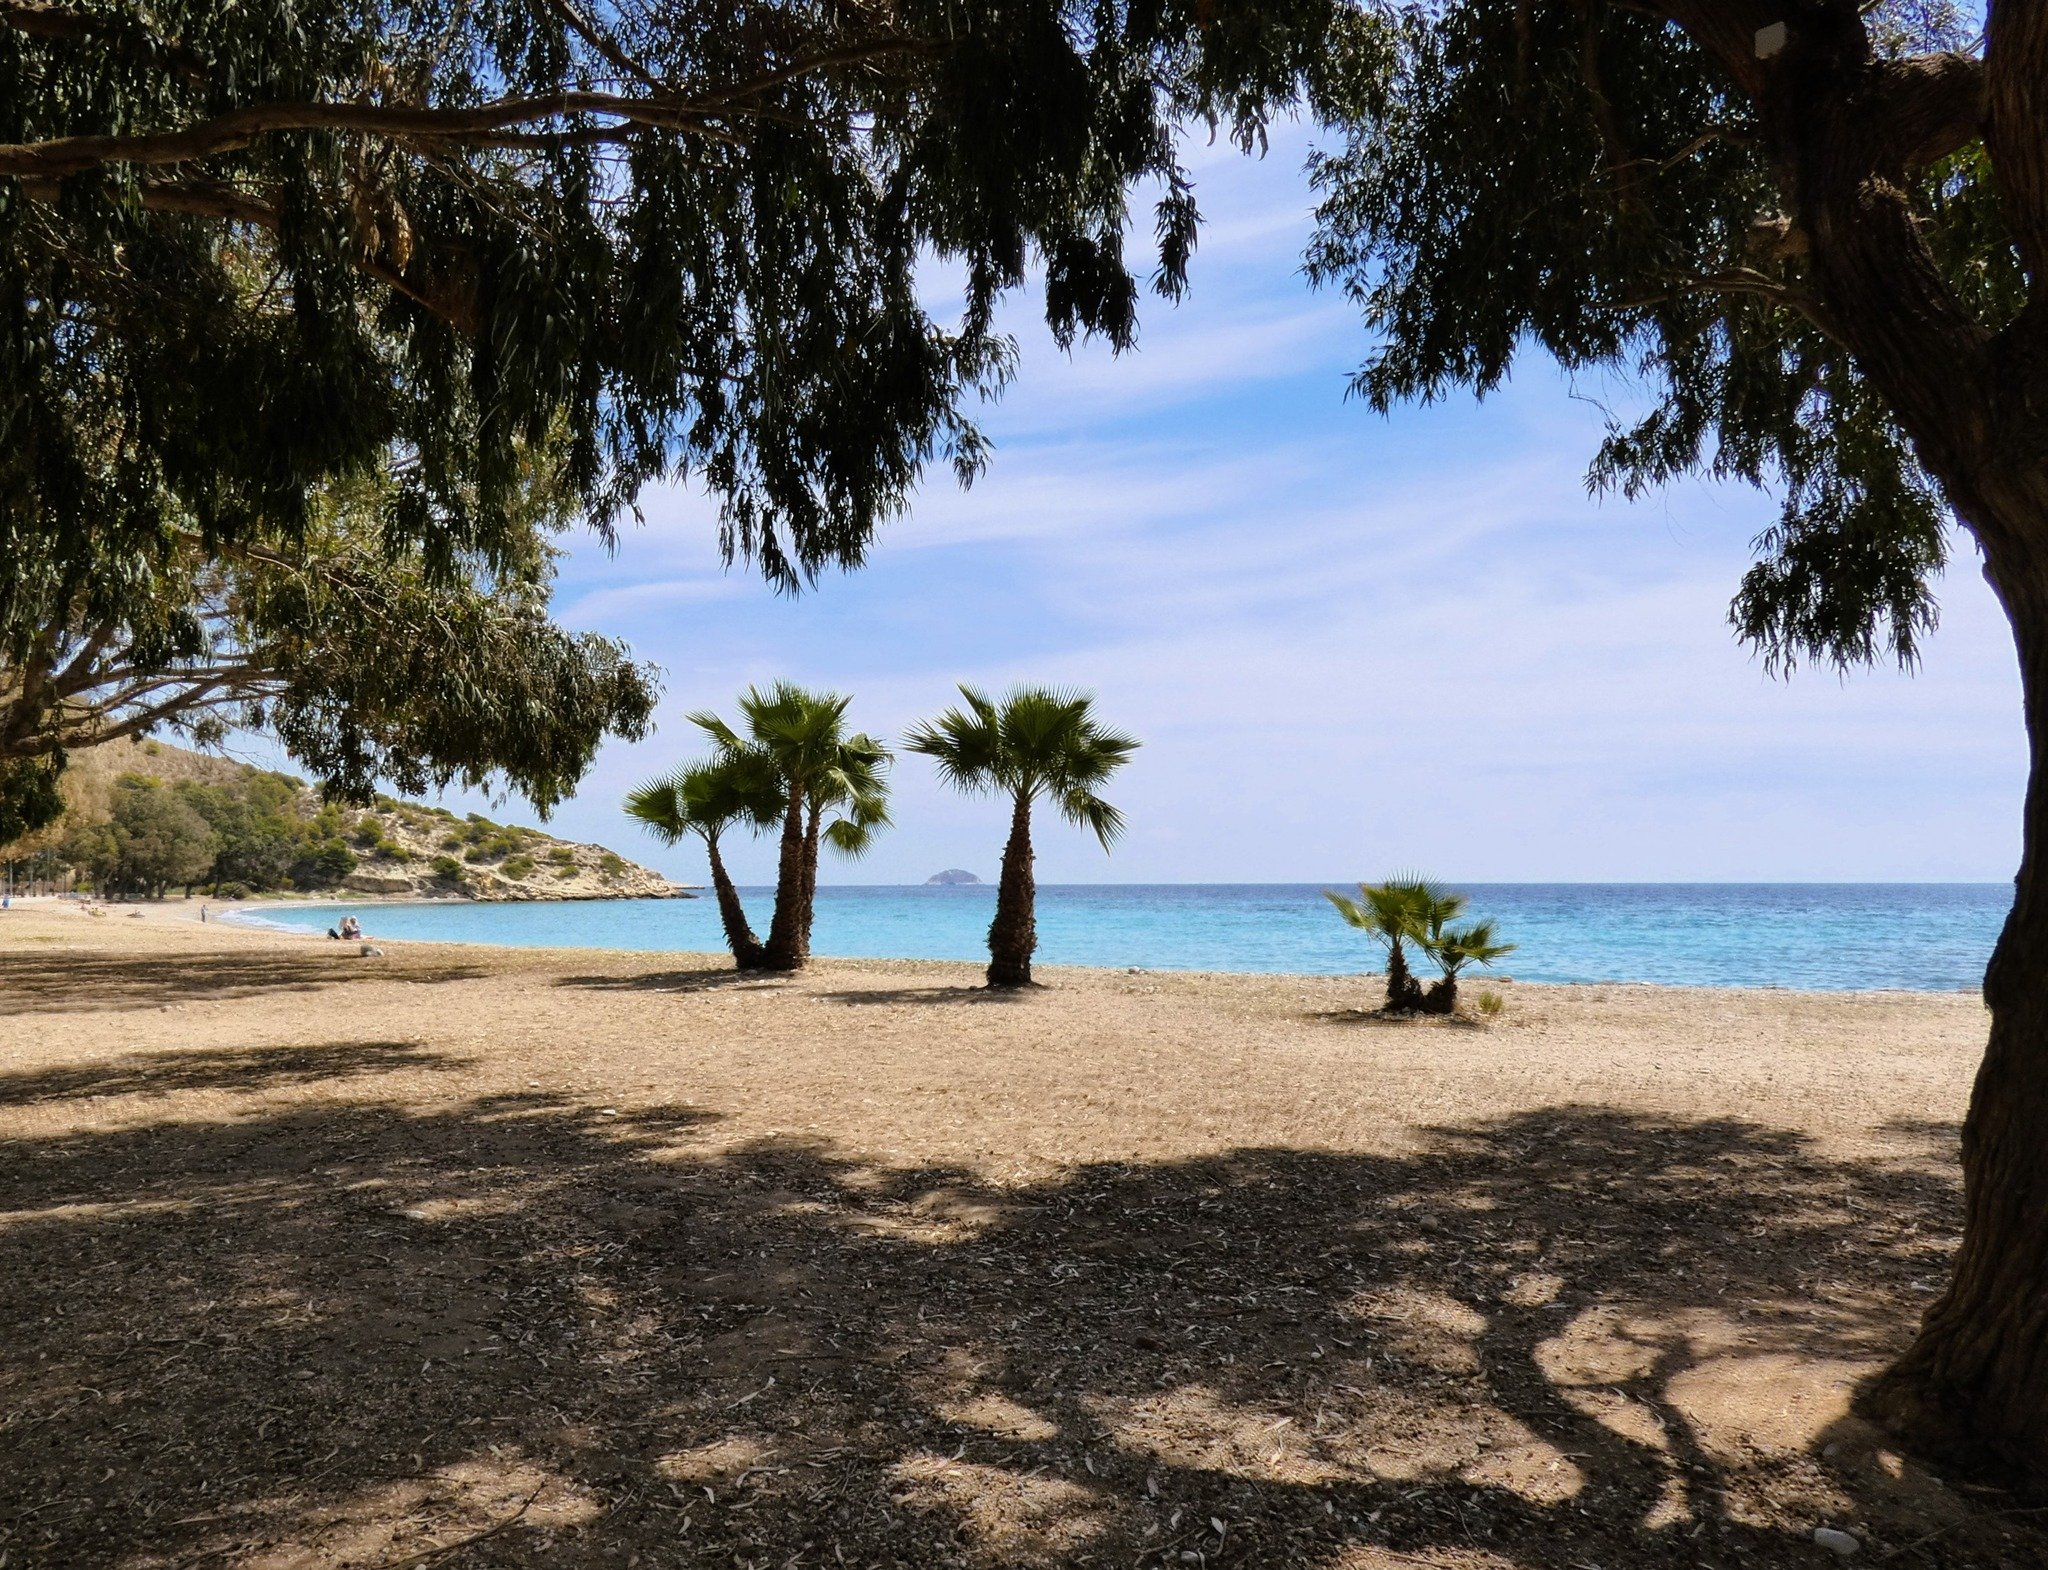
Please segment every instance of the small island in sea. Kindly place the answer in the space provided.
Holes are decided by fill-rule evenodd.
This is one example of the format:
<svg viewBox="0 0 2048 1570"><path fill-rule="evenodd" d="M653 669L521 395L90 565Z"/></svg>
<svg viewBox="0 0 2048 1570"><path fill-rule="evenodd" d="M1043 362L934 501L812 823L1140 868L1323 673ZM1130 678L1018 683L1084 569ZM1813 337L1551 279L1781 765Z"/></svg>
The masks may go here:
<svg viewBox="0 0 2048 1570"><path fill-rule="evenodd" d="M973 873L964 869L950 868L934 874L926 880L926 886L954 886L981 885L984 881Z"/></svg>

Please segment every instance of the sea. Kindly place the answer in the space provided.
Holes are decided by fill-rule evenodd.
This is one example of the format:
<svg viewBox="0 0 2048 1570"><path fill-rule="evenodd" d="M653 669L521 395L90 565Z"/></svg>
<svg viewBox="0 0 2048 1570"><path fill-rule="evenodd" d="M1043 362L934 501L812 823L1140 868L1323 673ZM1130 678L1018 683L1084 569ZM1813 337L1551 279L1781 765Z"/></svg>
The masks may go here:
<svg viewBox="0 0 2048 1570"><path fill-rule="evenodd" d="M1518 945L1494 972L1528 981L1843 990L1951 991L1976 988L2012 898L2010 884L1566 884L1463 884L1472 915L1495 919L1500 937ZM1048 885L1038 889L1038 963L1156 970L1345 975L1379 969L1378 947L1341 921L1322 893L1337 884ZM515 903L321 904L269 906L236 918L317 934L354 912L372 937L546 947L705 952L723 947L714 900L698 899ZM826 886L819 887L812 952L822 956L958 960L982 959L995 896L993 886ZM767 932L771 890L742 891L756 931Z"/></svg>

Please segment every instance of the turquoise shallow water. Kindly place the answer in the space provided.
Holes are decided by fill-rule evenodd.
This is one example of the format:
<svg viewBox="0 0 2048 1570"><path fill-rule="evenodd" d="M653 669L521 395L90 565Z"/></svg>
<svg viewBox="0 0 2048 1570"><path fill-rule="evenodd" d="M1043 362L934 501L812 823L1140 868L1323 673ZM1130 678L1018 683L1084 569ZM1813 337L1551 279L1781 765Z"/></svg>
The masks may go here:
<svg viewBox="0 0 2048 1570"><path fill-rule="evenodd" d="M1810 989L1963 989L1976 987L2011 898L2009 884L1838 885L1513 884L1464 886L1475 914L1496 917L1503 935L1521 946L1499 969L1533 981L1623 981ZM1039 962L1156 969L1343 974L1378 968L1380 955L1335 916L1315 884L1298 885L1093 885L1044 887L1039 896ZM703 900L503 904L329 905L277 908L249 918L300 930L323 931L352 909L372 936L528 946L707 951L722 947L715 905ZM832 957L981 959L994 897L992 887L820 887L813 951ZM745 894L756 929L767 930L769 890Z"/></svg>

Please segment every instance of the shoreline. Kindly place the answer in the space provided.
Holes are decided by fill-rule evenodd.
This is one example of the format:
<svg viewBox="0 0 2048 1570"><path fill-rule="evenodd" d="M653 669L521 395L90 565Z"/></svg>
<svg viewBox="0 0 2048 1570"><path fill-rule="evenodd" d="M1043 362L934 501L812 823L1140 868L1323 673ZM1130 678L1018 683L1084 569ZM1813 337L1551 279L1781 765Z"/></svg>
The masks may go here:
<svg viewBox="0 0 2048 1570"><path fill-rule="evenodd" d="M847 1500L899 1525L864 1562L1069 1566L1135 1559L1177 1510L1223 1521L1256 1563L1296 1563L1318 1489L1344 1504L1457 1523L1477 1499L1554 1563L1668 1563L1689 1544L1658 1502L1702 1497L1708 1560L1790 1570L1813 1564L1816 1525L1849 1527L1876 1558L1947 1531L1969 1565L2041 1563L2032 1538L1893 1456L1848 1410L1855 1387L1898 1351L1948 1271L1960 1209L1956 1148L1988 1017L1969 996L1511 983L1498 1019L1384 1020L1369 978L1047 967L1042 990L991 995L976 963L821 959L790 977L737 975L723 956L388 940L383 951L198 913L184 901L90 917L67 902L25 903L0 916L0 1136L14 1156L0 1244L15 1294L9 1406L27 1415L15 1492L54 1504L44 1559L76 1565L210 1560L244 1570L396 1563L524 1512L555 1536L541 1557L674 1560L678 1515L609 1505L644 1480L657 1504L692 1496L691 1562L758 1562L762 1522L777 1523L776 1563L844 1532Z"/></svg>
<svg viewBox="0 0 2048 1570"><path fill-rule="evenodd" d="M1461 988L1471 996L1488 989L1501 991L1511 1002L1517 994L1553 992L1581 996L1618 989L1706 999L1718 996L1795 1001L1953 999L1978 997L1979 985L1942 989L1886 987L1829 988L1672 982L1624 979L1545 981L1481 974L1462 977ZM212 918L202 923L195 907L215 903L195 897L191 900L142 901L101 906L107 920L130 917L324 945L338 943L323 934L265 921L262 912L311 906L420 907L604 903L587 900L489 902L391 897L350 900L318 899L221 902ZM732 959L724 948L635 949L595 945L515 944L470 938L419 938L365 933L362 941L410 953L443 949L491 954L510 960L545 956L560 961L586 955L624 963L682 959L728 970ZM1053 978L1152 978L1189 982L1340 984L1371 994L1385 972L1264 971L1047 963L1034 963L1034 972ZM828 966L892 967L906 974L966 968L979 977L983 959L832 955L815 952L813 961ZM91 922L84 905L59 896L16 897L13 909L57 913ZM7 934L0 918L0 942Z"/></svg>

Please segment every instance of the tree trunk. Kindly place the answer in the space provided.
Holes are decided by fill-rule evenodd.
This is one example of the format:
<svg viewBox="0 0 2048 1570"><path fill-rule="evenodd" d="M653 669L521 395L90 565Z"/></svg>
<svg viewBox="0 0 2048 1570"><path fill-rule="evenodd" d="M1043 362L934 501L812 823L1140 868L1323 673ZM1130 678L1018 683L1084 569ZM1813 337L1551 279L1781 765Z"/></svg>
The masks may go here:
<svg viewBox="0 0 2048 1570"><path fill-rule="evenodd" d="M800 961L807 963L810 956L810 944L815 912L815 899L820 848L821 820L821 806L814 800L810 806L803 843L803 883L799 907L800 923L798 938Z"/></svg>
<svg viewBox="0 0 2048 1570"><path fill-rule="evenodd" d="M705 838L714 890L726 939L739 971L751 971L763 968L764 957L763 946L752 931L736 888L725 867L716 834L707 834Z"/></svg>
<svg viewBox="0 0 2048 1570"><path fill-rule="evenodd" d="M988 986L1002 988L1032 986L1031 961L1036 945L1034 860L1030 827L1031 793L1019 792L1015 799L1011 831L1003 854L995 913L988 935L991 959L986 974Z"/></svg>
<svg viewBox="0 0 2048 1570"><path fill-rule="evenodd" d="M1414 1012L1420 1010L1423 1001L1420 985L1414 978L1407 964L1403 946L1398 938L1390 942L1384 1011L1392 1013Z"/></svg>
<svg viewBox="0 0 2048 1570"><path fill-rule="evenodd" d="M1861 1398L1862 1410L1938 1461L2048 1497L2048 554L2026 552L2022 564L2000 559L2017 552L1991 550L1988 571L2012 621L2020 659L2030 753L2021 863L2011 910L1987 970L1983 996L1993 1015L1988 1049L1977 1076L1962 1136L1965 1219L1949 1286L1927 1311L1914 1344ZM2048 481L2043 496L2034 539L2048 543Z"/></svg>
<svg viewBox="0 0 2048 1570"><path fill-rule="evenodd" d="M1430 985L1421 998L1419 1011L1434 1015L1450 1015L1455 1011L1457 996L1457 982L1455 978L1445 977Z"/></svg>
<svg viewBox="0 0 2048 1570"><path fill-rule="evenodd" d="M793 784L781 836L775 903L770 932L762 956L762 968L775 971L795 971L803 966L805 955L802 906L804 891L803 848L805 825L803 788Z"/></svg>

